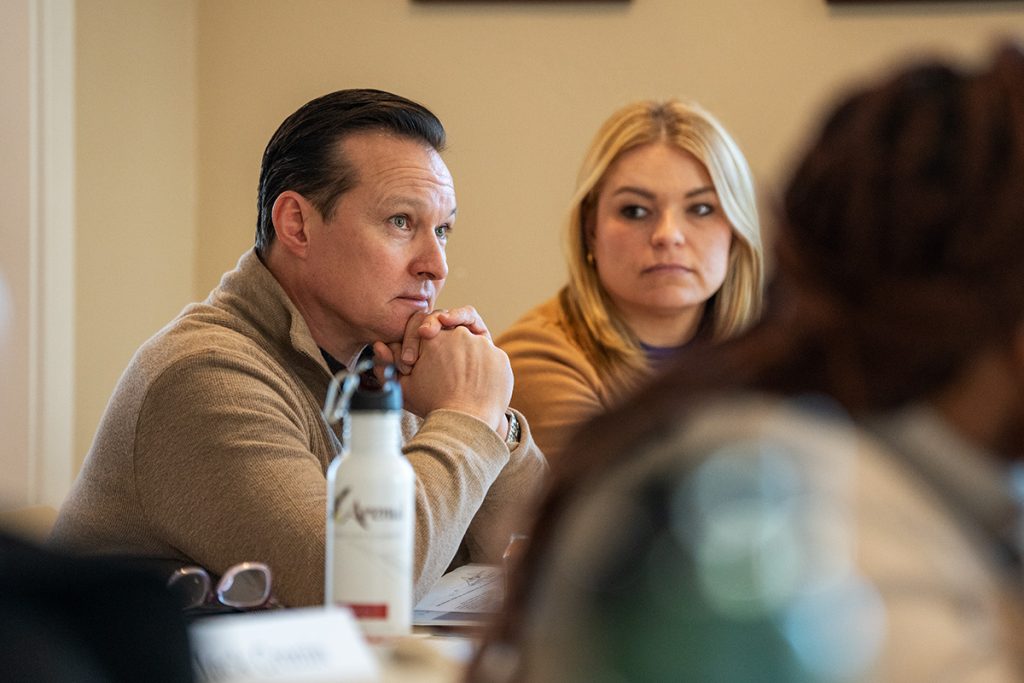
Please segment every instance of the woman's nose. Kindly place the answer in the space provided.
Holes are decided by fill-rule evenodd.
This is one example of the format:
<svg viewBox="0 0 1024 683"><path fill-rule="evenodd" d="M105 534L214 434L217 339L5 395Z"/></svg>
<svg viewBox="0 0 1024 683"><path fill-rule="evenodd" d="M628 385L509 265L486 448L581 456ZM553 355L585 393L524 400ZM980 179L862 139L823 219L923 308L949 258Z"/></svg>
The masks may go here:
<svg viewBox="0 0 1024 683"><path fill-rule="evenodd" d="M652 236L652 243L656 246L681 245L685 240L684 219L673 212L666 212L659 218Z"/></svg>

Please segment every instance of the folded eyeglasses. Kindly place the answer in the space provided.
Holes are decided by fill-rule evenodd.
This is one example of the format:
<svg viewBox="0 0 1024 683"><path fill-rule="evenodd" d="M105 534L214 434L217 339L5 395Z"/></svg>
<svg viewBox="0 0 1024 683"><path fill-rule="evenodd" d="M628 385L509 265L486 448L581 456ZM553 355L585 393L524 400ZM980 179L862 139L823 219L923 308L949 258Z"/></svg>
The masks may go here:
<svg viewBox="0 0 1024 683"><path fill-rule="evenodd" d="M271 595L272 575L269 566L261 562L242 562L229 567L214 587L210 574L204 568L197 566L187 566L177 569L168 579L167 586L176 597L186 612L213 613L225 611L246 611L280 606Z"/></svg>

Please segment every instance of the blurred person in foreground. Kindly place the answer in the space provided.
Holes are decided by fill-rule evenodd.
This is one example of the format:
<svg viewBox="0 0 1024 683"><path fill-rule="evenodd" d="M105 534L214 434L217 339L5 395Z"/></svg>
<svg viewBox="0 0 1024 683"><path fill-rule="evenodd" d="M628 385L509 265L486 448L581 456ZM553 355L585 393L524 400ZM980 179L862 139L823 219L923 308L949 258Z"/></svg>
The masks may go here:
<svg viewBox="0 0 1024 683"><path fill-rule="evenodd" d="M323 602L327 467L339 449L338 436L320 414L332 375L372 354L388 362L408 348L415 367L402 375L404 448L416 475L415 595L421 597L452 563L497 561L508 542L519 509L538 487L547 466L522 417L507 408L514 380L505 354L492 343L485 324L471 307L435 311L435 302L447 275L446 248L457 212L453 180L441 156L446 134L439 120L421 104L379 90L341 90L308 102L284 121L266 146L260 171L256 241L204 302L191 305L138 350L114 391L78 479L60 511L52 539L58 546L84 552L135 555L202 567L217 575L240 561L262 561L271 567L276 598L290 607Z"/></svg>
<svg viewBox="0 0 1024 683"><path fill-rule="evenodd" d="M834 110L796 168L783 199L777 277L764 320L736 340L689 354L634 401L588 425L574 445L574 469L554 481L514 580L507 613L483 649L471 676L478 681L1024 681L1021 666L1021 515L1019 470L1024 442L1024 56L1017 47L1002 47L982 69L967 70L941 62L917 63L848 97Z"/></svg>
<svg viewBox="0 0 1024 683"><path fill-rule="evenodd" d="M693 339L722 341L744 330L760 313L763 283L762 247L752 176L741 150L718 121L699 106L671 100L633 102L613 114L599 129L582 164L567 226L569 281L556 296L532 310L499 337L497 343L508 353L516 379L512 403L529 418L538 443L552 464L574 452L566 439L591 417L618 404Z"/></svg>

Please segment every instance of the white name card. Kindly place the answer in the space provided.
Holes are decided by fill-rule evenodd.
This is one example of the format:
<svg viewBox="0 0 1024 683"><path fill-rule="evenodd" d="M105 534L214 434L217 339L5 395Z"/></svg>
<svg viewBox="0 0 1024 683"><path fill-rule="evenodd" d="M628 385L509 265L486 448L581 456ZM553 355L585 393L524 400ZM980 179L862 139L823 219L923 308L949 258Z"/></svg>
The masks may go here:
<svg viewBox="0 0 1024 683"><path fill-rule="evenodd" d="M349 610L335 607L315 607L298 609L273 610L233 615L217 615L198 620L189 629L194 669L198 680L207 683L364 683L379 680L379 667L376 659L360 632Z"/></svg>

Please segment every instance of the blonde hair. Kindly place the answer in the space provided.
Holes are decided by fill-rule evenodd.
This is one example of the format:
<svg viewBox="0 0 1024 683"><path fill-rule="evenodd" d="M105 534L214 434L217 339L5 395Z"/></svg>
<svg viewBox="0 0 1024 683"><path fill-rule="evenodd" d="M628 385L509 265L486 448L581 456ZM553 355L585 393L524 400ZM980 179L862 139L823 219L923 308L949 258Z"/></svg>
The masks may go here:
<svg viewBox="0 0 1024 683"><path fill-rule="evenodd" d="M625 389L646 371L647 361L639 342L600 283L595 268L588 262L587 227L595 218L597 200L607 170L622 153L645 144L663 142L689 153L706 167L733 233L726 278L720 290L708 301L699 333L716 342L732 337L753 323L761 312L764 282L762 245L753 181L749 166L735 142L715 118L697 105L670 100L662 102L643 101L630 104L613 114L598 131L580 169L576 192L572 201L567 230L569 282L559 295L563 321L604 380Z"/></svg>

